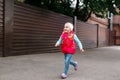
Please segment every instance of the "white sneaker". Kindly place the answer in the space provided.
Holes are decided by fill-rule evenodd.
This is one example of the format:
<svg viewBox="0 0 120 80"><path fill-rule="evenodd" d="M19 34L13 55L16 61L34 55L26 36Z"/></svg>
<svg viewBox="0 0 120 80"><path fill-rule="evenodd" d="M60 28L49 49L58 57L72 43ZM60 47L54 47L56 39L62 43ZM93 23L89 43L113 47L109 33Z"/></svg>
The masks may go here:
<svg viewBox="0 0 120 80"><path fill-rule="evenodd" d="M64 72L63 74L62 72L61 77L63 79L67 78L67 74L66 76Z"/></svg>

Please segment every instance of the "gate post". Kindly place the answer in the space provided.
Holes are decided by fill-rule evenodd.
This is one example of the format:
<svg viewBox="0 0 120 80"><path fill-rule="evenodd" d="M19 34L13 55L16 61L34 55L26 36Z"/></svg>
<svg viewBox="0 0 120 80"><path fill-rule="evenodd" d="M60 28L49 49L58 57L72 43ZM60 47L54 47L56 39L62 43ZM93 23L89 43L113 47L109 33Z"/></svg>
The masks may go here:
<svg viewBox="0 0 120 80"><path fill-rule="evenodd" d="M97 49L99 46L99 25L97 24L96 23L97 27Z"/></svg>
<svg viewBox="0 0 120 80"><path fill-rule="evenodd" d="M7 56L11 53L12 47L12 40L13 26L13 14L14 8L13 10L14 6L14 0L4 0L4 14L3 12L4 16L4 24L3 35L4 39L3 46L3 57Z"/></svg>

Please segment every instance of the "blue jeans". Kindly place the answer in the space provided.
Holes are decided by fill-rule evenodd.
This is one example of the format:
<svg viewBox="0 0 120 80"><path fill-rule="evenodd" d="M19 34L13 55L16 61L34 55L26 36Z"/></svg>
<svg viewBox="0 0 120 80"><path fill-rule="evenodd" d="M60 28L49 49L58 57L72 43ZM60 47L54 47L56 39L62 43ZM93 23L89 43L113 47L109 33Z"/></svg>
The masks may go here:
<svg viewBox="0 0 120 80"><path fill-rule="evenodd" d="M72 59L72 56L74 55L70 54L64 54L65 62L64 73L67 75L69 68L69 64L73 65L75 68L76 64Z"/></svg>

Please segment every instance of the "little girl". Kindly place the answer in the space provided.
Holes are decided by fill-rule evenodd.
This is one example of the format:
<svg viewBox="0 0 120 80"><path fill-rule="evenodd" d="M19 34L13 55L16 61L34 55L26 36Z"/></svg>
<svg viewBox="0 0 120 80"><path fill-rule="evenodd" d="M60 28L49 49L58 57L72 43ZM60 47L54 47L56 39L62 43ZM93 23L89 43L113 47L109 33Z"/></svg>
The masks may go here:
<svg viewBox="0 0 120 80"><path fill-rule="evenodd" d="M76 50L76 42L77 44L78 45L81 52L84 52L83 46L82 45L76 34L74 34L73 29L73 24L69 22L67 22L66 24L65 22L64 28L62 34L57 42L56 41L55 47L59 46L60 44L61 46L62 52L64 53L65 63L64 71L61 75L62 80L63 79L67 78L67 76L69 68L69 64L73 65L74 66L74 70L77 70L78 68L78 63L72 60L72 56L75 54Z"/></svg>

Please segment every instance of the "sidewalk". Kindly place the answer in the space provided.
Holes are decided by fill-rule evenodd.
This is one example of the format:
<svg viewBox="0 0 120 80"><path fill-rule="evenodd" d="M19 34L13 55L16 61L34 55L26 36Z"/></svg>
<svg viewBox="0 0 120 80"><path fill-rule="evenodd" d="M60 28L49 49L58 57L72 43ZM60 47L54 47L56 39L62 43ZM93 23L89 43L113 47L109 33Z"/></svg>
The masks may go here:
<svg viewBox="0 0 120 80"><path fill-rule="evenodd" d="M0 80L62 80L60 77L60 75L63 71L64 66L63 55L60 53L45 53L47 54L43 54L25 55L17 56L3 57L5 58L0 57ZM88 49L83 53L82 54L77 51L77 54L74 55L73 59L77 61L79 63L79 67L78 71L74 71L73 67L71 65L70 68L68 78L63 80L120 80L120 46L114 46L110 47L105 47L92 49Z"/></svg>

